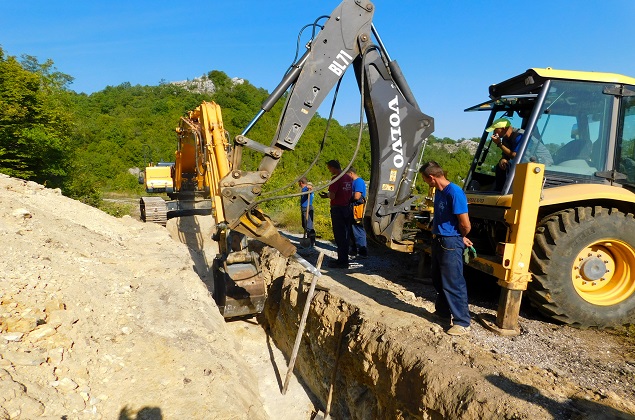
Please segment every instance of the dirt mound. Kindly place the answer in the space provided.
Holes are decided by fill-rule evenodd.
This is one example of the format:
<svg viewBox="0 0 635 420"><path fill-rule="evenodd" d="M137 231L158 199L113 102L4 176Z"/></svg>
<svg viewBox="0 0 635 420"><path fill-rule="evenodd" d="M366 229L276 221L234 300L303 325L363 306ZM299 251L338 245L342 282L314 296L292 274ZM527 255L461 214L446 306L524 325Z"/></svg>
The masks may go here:
<svg viewBox="0 0 635 420"><path fill-rule="evenodd" d="M128 217L117 219L95 209L62 196L59 191L0 175L0 237L3 244L0 254L0 419L68 418L73 419L160 419L211 418L243 418L258 419L267 417L257 390L257 380L236 355L234 342L228 335L226 325L196 272L188 246L175 243L164 228L139 222Z"/></svg>

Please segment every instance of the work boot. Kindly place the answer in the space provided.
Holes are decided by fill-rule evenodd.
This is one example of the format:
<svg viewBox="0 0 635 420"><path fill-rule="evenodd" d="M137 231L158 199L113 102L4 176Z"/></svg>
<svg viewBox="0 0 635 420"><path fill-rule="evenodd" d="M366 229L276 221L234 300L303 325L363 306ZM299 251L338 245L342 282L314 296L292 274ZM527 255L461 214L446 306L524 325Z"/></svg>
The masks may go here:
<svg viewBox="0 0 635 420"><path fill-rule="evenodd" d="M457 325L453 325L447 332L448 335L457 336L468 335L471 329L470 326L465 327L463 326Z"/></svg>

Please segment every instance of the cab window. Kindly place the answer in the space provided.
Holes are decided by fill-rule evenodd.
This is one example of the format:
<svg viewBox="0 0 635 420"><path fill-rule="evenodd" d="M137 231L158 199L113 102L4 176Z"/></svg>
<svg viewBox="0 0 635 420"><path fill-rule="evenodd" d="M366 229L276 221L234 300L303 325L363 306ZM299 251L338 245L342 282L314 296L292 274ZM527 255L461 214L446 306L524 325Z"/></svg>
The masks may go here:
<svg viewBox="0 0 635 420"><path fill-rule="evenodd" d="M631 96L622 97L621 104L621 110L620 114L622 119L621 129L618 135L616 153L616 169L627 177L627 183L635 184L635 97ZM628 89L635 91L635 87L629 86Z"/></svg>
<svg viewBox="0 0 635 420"><path fill-rule="evenodd" d="M595 83L560 81L553 81L522 157L520 161L542 161L546 166L546 171L551 172L587 176L593 176L595 172L605 170L608 145L612 102L612 96L602 93L606 85Z"/></svg>

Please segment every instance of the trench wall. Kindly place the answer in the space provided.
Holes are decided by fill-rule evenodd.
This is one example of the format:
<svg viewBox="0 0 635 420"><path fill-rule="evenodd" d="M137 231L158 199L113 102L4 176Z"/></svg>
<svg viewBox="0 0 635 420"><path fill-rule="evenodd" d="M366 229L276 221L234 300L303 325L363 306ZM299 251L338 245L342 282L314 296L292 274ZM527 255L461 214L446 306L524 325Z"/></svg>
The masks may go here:
<svg viewBox="0 0 635 420"><path fill-rule="evenodd" d="M304 334L295 365L295 371L325 407L331 384L334 388L330 416L339 419L436 419L465 418L472 419L592 418L604 408L587 402L584 391L570 384L563 383L541 369L518 366L505 357L474 346L466 338L446 336L441 327L418 314L403 308L382 306L373 295L382 292L376 288L359 286L351 290L349 274L340 272L321 276L310 309ZM276 345L290 358L311 279L300 265L281 257L274 249L263 248L260 263L270 290L262 321ZM576 417L576 412L592 415Z"/></svg>

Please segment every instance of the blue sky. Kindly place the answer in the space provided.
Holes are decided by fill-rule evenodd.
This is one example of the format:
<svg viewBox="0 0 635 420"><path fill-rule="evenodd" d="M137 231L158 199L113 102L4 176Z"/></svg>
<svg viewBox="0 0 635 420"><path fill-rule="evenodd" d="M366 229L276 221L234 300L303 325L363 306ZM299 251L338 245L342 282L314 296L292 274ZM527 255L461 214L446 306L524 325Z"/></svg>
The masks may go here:
<svg viewBox="0 0 635 420"><path fill-rule="evenodd" d="M73 91L90 93L123 83L155 85L162 81L175 81L195 78L212 70L222 70L231 77L239 77L270 91L277 85L294 56L298 31L305 25L330 12L340 3L336 0L270 1L247 0L191 2L152 0L107 1L67 0L60 2L39 0L5 1L0 2L0 44L7 55L33 54L41 61L52 58L57 69L74 77ZM635 76L635 58L631 43L635 36L635 0L582 1L564 0L494 1L376 0L374 22L391 57L398 61L424 113L435 117L435 136L457 139L481 136L487 115L480 113L464 113L463 109L487 99L488 86L535 67L612 72ZM348 72L338 98L335 116L342 123L358 122L359 98L353 74ZM328 116L328 107L319 109L322 116Z"/></svg>

